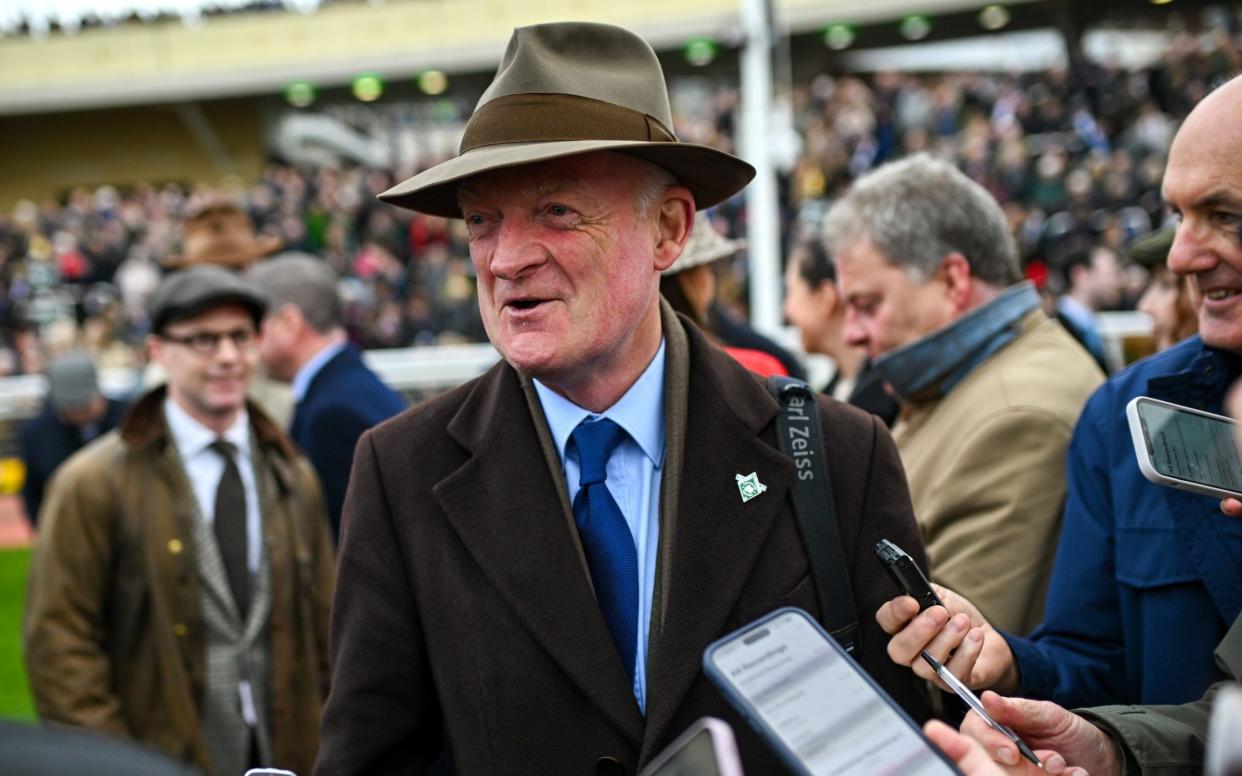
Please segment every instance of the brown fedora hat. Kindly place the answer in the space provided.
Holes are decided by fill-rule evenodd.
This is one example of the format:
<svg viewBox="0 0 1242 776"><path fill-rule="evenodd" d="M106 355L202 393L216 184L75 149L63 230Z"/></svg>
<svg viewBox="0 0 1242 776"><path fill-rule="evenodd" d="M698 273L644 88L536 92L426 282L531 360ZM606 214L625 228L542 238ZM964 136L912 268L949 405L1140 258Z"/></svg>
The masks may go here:
<svg viewBox="0 0 1242 776"><path fill-rule="evenodd" d="M596 151L613 150L646 159L669 170L692 192L699 208L711 207L741 190L755 175L754 169L739 158L706 146L679 142L673 133L671 109L662 69L652 48L636 34L617 26L582 22L563 22L516 28L495 76L467 123L458 156L426 170L381 194L379 199L412 210L450 218L461 218L456 187L462 180L487 171Z"/></svg>
<svg viewBox="0 0 1242 776"><path fill-rule="evenodd" d="M218 195L211 195L196 203L186 212L182 224L182 254L168 257L164 262L167 269L180 269L200 264L212 264L236 270L244 269L265 256L279 250L282 245L280 238L269 235L256 236L250 216L237 203Z"/></svg>

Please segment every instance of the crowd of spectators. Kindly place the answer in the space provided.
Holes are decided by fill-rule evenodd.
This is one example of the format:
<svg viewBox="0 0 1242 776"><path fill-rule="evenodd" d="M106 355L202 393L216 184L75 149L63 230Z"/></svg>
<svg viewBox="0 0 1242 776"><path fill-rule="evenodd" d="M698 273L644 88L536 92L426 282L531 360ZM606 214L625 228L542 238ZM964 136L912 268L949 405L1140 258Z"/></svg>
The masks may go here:
<svg viewBox="0 0 1242 776"><path fill-rule="evenodd" d="M1162 60L1135 72L1102 65L1018 74L988 73L817 75L785 94L795 138L781 186L786 246L817 233L821 213L856 177L884 162L924 149L951 160L1000 200L1016 236L1025 272L1055 296L1065 289L1063 266L1100 244L1124 255L1128 243L1166 220L1159 191L1166 151L1179 121L1217 80L1242 67L1239 41L1214 33L1173 38ZM179 219L209 191L203 184L165 183L74 189L60 201L21 202L0 217L0 376L38 372L46 359L78 346L93 350L104 368L139 366L138 342L146 329L144 302L169 259L177 255ZM396 210L374 199L399 173L352 166L308 168L273 162L252 185L238 183L224 192L245 204L259 232L278 236L286 248L318 254L340 274L350 337L364 348L400 347L485 340L474 299L474 281L459 223ZM682 105L675 130L682 139L733 149L738 103L736 88L722 82L706 98ZM745 308L745 251L719 268L721 299ZM714 210L716 228L737 237L744 233L744 199L740 196ZM1131 308L1147 275L1131 269L1117 305Z"/></svg>

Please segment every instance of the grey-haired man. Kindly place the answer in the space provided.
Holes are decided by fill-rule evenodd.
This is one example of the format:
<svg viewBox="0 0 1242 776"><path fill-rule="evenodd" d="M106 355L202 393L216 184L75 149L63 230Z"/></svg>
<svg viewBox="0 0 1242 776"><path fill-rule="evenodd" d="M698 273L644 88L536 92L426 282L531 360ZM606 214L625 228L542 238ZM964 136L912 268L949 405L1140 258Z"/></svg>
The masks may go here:
<svg viewBox="0 0 1242 776"><path fill-rule="evenodd" d="M993 623L1023 634L1040 623L1066 493L1064 458L1078 413L1104 376L1089 355L1061 326L1044 315L1034 286L1020 281L1015 245L998 203L983 189L950 164L927 155L917 155L865 175L829 210L824 227L828 246L838 263L838 281L847 306L844 336L848 344L864 349L904 407L893 433L908 476L916 515L926 542L934 580L968 595Z"/></svg>

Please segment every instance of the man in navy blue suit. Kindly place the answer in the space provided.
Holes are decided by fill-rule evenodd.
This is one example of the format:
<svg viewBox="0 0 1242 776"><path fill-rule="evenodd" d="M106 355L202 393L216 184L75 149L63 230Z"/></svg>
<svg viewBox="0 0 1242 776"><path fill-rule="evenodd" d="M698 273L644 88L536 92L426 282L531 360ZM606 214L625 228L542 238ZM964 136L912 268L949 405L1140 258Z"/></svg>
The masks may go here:
<svg viewBox="0 0 1242 776"><path fill-rule="evenodd" d="M309 254L285 253L251 267L246 276L268 296L269 307L261 329L260 358L269 375L292 384L295 406L290 434L313 463L323 486L334 537L339 535L341 509L350 473L355 445L364 431L403 410L406 402L363 363L360 352L346 340L334 275L323 261Z"/></svg>
<svg viewBox="0 0 1242 776"><path fill-rule="evenodd" d="M55 470L71 455L86 444L109 431L118 424L126 408L125 402L104 397L99 390L95 365L90 355L84 352L71 352L52 362L45 371L48 384L47 400L41 413L23 428L22 439L26 473L23 490L27 516L32 526L36 525L45 488Z"/></svg>

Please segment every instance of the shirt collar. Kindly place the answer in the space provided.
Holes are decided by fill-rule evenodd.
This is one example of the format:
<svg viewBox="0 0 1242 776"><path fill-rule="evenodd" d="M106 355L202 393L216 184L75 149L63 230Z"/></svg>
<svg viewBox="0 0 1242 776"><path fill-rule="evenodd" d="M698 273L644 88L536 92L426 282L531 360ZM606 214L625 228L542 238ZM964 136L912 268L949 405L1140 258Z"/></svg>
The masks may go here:
<svg viewBox="0 0 1242 776"><path fill-rule="evenodd" d="M327 362L346 349L348 343L344 341L339 341L324 347L318 352L299 369L291 384L293 398L295 402L303 400L312 380Z"/></svg>
<svg viewBox="0 0 1242 776"><path fill-rule="evenodd" d="M655 357L639 378L614 405L598 415L578 406L546 386L537 379L533 382L563 465L570 436L575 428L587 417L607 417L623 428L658 469L662 466L664 450L664 390L665 344L662 340Z"/></svg>
<svg viewBox="0 0 1242 776"><path fill-rule="evenodd" d="M170 396L164 400L164 412L170 433L183 460L187 461L207 449L218 437L233 444L243 459L248 458L250 454L250 445L248 415L244 407L239 413L233 424L222 434L218 435L195 419L175 402Z"/></svg>

